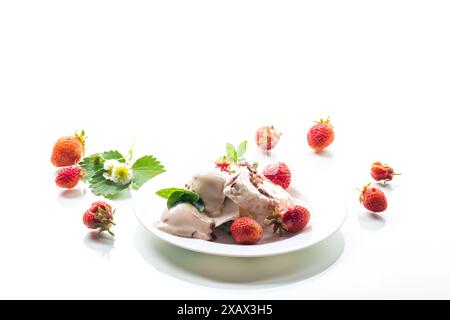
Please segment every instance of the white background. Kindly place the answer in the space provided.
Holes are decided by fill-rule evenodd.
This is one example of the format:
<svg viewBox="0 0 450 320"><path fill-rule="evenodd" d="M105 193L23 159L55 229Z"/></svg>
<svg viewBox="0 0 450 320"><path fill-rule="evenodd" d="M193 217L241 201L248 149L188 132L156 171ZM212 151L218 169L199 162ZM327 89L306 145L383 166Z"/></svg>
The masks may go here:
<svg viewBox="0 0 450 320"><path fill-rule="evenodd" d="M450 101L450 3L446 1L387 1L4 1L0 2L0 129L1 143L0 298L217 298L222 299L385 298L450 298L450 277L448 112ZM314 120L330 115L338 137L328 153L333 161L341 160L342 187L348 190L348 218L341 232L329 240L303 252L277 257L245 260L214 257L188 252L158 241L140 227L133 214L132 202L128 195L113 203L117 208L116 240L96 239L81 223L82 214L94 198L88 193L63 193L54 186L53 170L49 161L52 145L57 138L83 128L88 132L88 153L114 148L126 151L134 141L137 154L154 154L170 169L210 160L222 153L224 143L250 139L258 126L275 123L284 133L280 146L307 151L305 132ZM368 168L374 160L388 162L403 174L387 190L390 208L379 220L371 217L358 205L356 188L369 181Z"/></svg>

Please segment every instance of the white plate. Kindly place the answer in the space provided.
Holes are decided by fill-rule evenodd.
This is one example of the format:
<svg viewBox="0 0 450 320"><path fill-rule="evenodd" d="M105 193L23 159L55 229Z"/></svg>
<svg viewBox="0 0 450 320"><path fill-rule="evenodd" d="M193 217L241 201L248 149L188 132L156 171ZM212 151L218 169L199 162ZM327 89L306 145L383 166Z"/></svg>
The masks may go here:
<svg viewBox="0 0 450 320"><path fill-rule="evenodd" d="M179 247L198 252L214 255L236 257L257 257L278 255L307 248L328 238L340 229L346 217L346 211L342 188L338 184L333 169L333 158L330 154L326 157L318 156L308 151L304 156L297 156L295 161L304 165L297 168L292 161L285 161L290 167L293 175L291 186L288 190L298 201L302 205L306 206L311 214L310 222L307 228L300 233L280 238L272 234L270 229L266 228L263 239L259 244L248 246L233 244L232 237L221 231L216 232L217 238L214 242L174 236L161 231L154 227L154 223L159 219L166 205L166 201L154 194L157 190L169 187L182 187L197 170L187 172L186 167L178 174L172 170L151 180L138 191L133 192L133 199L136 216L143 226L160 239ZM275 159L255 153L251 159L259 158L260 168L270 162L274 163ZM293 185L299 185L299 188L294 188ZM204 169L208 169L207 161Z"/></svg>

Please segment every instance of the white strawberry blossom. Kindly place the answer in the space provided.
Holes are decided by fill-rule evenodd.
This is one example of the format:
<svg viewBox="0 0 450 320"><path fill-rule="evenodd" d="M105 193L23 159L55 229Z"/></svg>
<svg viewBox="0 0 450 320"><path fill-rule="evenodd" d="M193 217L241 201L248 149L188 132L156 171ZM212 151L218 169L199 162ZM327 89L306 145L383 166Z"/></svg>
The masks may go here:
<svg viewBox="0 0 450 320"><path fill-rule="evenodd" d="M114 171L115 168L120 165L120 162L114 159L110 159L112 160L106 160L103 167L105 171L103 175L105 179L112 180L112 175Z"/></svg>
<svg viewBox="0 0 450 320"><path fill-rule="evenodd" d="M133 171L127 164L123 163L119 163L118 165L114 167L111 177L111 180L116 183L123 185L130 183L133 177Z"/></svg>

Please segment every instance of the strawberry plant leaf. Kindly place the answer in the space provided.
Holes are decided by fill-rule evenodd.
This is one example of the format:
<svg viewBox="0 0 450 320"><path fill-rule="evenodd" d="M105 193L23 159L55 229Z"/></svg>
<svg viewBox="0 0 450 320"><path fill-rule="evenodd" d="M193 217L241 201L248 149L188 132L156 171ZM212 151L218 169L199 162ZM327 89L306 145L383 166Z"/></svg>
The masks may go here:
<svg viewBox="0 0 450 320"><path fill-rule="evenodd" d="M127 184L120 184L105 178L104 175L104 162L107 160L117 160L118 162L125 163L126 161L125 157L119 152L115 150L111 150L101 153L97 153L84 158L79 165L84 171L84 176L89 185L91 190L95 195L110 198L125 189L127 189L131 184L134 189L137 189L150 179L155 176L165 171L163 166L152 156L146 156L142 157L135 162L132 168L134 173L132 182Z"/></svg>
<svg viewBox="0 0 450 320"><path fill-rule="evenodd" d="M247 147L247 140L243 141L238 147L237 154L238 158L240 158L245 154Z"/></svg>
<svg viewBox="0 0 450 320"><path fill-rule="evenodd" d="M121 162L125 162L125 160L121 153L117 151L107 151L102 153L96 153L90 156L84 158L79 164L82 169L83 167L85 178L89 181L97 172L103 172L103 163L107 160L115 159Z"/></svg>
<svg viewBox="0 0 450 320"><path fill-rule="evenodd" d="M113 150L115 151L108 151L104 152L101 154L104 159L106 160L110 160L114 159L117 160L122 163L125 163L125 158L120 152Z"/></svg>
<svg viewBox="0 0 450 320"><path fill-rule="evenodd" d="M155 157L151 156L143 156L135 161L132 167L133 173L133 179L131 185L133 189L137 190L149 180L154 177L160 174L165 172L165 168Z"/></svg>
<svg viewBox="0 0 450 320"><path fill-rule="evenodd" d="M113 181L105 179L103 176L103 171L97 173L92 177L88 181L90 185L90 188L93 193L98 196L102 196L110 198L123 190L128 188L130 184L121 185L113 182Z"/></svg>
<svg viewBox="0 0 450 320"><path fill-rule="evenodd" d="M83 169L85 178L88 180L97 172L101 170L103 170L103 163L104 161L99 154L94 154L94 155L87 157L84 158L79 164L79 166Z"/></svg>

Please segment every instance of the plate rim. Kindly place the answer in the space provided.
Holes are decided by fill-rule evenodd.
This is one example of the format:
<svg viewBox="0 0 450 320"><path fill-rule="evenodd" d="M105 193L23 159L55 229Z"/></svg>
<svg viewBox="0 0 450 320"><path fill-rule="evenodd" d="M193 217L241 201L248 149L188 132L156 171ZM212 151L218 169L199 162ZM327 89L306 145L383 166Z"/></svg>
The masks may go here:
<svg viewBox="0 0 450 320"><path fill-rule="evenodd" d="M281 248L277 251L271 251L266 253L256 252L254 254L246 252L247 253L238 253L213 252L200 248L196 248L188 245L184 245L178 241L173 241L172 238L182 238L177 236L165 233L159 230L153 225L149 227L141 220L139 212L136 209L133 204L135 216L139 223L148 231L160 240L170 244L171 245L190 251L208 255L225 257L246 258L271 257L304 250L319 244L335 235L340 230L347 219L348 213L348 209L345 205L340 223L332 232L313 242L303 246L295 247ZM197 241L206 241L199 239L190 239ZM221 244L227 246L232 246L229 244ZM302 235L300 234L293 237Z"/></svg>

